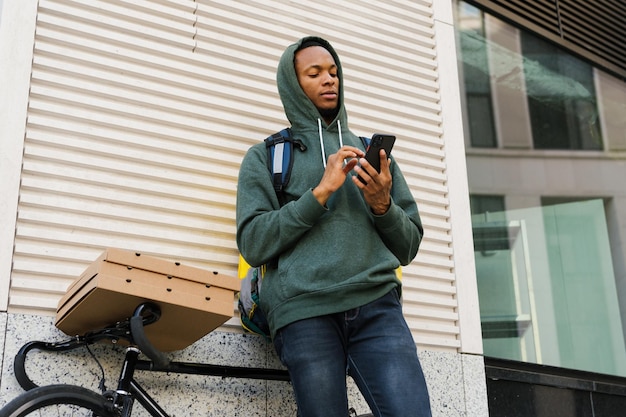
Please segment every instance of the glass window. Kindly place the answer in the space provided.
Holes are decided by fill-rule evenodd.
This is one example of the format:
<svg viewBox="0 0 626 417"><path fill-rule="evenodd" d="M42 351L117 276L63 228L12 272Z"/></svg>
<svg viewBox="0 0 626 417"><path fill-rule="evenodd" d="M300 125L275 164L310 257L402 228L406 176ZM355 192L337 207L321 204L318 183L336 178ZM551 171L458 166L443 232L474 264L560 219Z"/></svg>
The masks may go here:
<svg viewBox="0 0 626 417"><path fill-rule="evenodd" d="M622 376L626 376L626 260L623 255L623 244L626 240L626 190L623 186L624 162L624 132L626 84L519 27L515 27L460 0L455 0L456 10L464 99L465 135L471 136L471 145L466 155L480 311L485 355L495 357Z"/></svg>
<svg viewBox="0 0 626 417"><path fill-rule="evenodd" d="M526 84L534 147L542 149L602 150L602 143L598 120L592 66L568 54L557 47L531 34L522 31L521 36Z"/></svg>
<svg viewBox="0 0 626 417"><path fill-rule="evenodd" d="M486 214L490 213L503 212L505 208L504 203L504 196L496 195L470 195L470 208L472 214Z"/></svg>
<svg viewBox="0 0 626 417"><path fill-rule="evenodd" d="M497 139L493 123L487 121L493 121L493 110L492 106L490 76L488 68L489 63L484 33L484 19L480 10L469 6L459 8L459 40L461 44L460 50L463 76L467 114L467 123L469 127L470 142L473 147L492 148L497 146Z"/></svg>
<svg viewBox="0 0 626 417"><path fill-rule="evenodd" d="M487 214L476 214L472 216L475 244L475 253L485 356L490 356L610 374L626 375L626 354L603 202L600 199Z"/></svg>
<svg viewBox="0 0 626 417"><path fill-rule="evenodd" d="M516 148L523 147L518 126L512 119L519 119L530 127L528 145L532 144L536 149L595 150L603 149L592 66L529 32L520 30L502 31L503 24L475 7L460 1L457 8L457 30L459 45L459 56L462 72L466 123L472 147L480 148L509 147ZM515 103L519 96L525 97L525 104ZM499 131L504 137L497 137Z"/></svg>

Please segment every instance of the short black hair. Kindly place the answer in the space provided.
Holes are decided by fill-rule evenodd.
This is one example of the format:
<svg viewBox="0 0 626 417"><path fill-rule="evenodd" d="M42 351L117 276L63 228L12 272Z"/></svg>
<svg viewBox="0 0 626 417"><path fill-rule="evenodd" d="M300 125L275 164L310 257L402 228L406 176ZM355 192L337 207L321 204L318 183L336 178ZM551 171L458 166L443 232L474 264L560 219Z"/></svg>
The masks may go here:
<svg viewBox="0 0 626 417"><path fill-rule="evenodd" d="M303 49L314 46L319 46L324 48L327 49L325 45L317 39L313 38L309 38L305 40L304 40L301 45L297 48L295 52L297 52Z"/></svg>

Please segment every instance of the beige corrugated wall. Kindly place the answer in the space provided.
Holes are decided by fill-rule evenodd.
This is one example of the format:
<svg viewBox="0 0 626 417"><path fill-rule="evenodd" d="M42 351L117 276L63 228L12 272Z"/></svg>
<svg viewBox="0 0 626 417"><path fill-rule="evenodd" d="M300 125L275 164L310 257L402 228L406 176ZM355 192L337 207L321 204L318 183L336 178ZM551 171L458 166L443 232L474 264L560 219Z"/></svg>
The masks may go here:
<svg viewBox="0 0 626 417"><path fill-rule="evenodd" d="M442 135L441 103L432 1L218 1L164 0L154 1L40 0L37 19L9 300L8 311L53 314L58 300L75 277L107 246L125 248L235 275L238 255L235 243L235 192L239 163L248 147L287 125L274 82L276 62L285 47L303 35L318 34L330 40L344 62L346 101L352 130L363 136L377 131L394 132L398 138L394 151L420 208L426 235L416 261L403 269L405 313L418 344L429 349L457 351L460 347L457 288L451 232L446 160ZM232 331L239 331L236 318L225 325Z"/></svg>

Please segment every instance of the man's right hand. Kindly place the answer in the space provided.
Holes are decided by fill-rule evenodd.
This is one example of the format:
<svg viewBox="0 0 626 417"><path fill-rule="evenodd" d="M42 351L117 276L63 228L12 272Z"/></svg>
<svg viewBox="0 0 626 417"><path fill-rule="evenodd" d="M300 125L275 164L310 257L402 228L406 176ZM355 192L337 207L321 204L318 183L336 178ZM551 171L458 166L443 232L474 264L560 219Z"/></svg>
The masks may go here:
<svg viewBox="0 0 626 417"><path fill-rule="evenodd" d="M329 156L323 176L319 184L313 190L313 195L321 205L325 206L330 196L344 184L347 174L358 164L358 158L364 157L364 152L356 147L348 146L343 146L338 152Z"/></svg>

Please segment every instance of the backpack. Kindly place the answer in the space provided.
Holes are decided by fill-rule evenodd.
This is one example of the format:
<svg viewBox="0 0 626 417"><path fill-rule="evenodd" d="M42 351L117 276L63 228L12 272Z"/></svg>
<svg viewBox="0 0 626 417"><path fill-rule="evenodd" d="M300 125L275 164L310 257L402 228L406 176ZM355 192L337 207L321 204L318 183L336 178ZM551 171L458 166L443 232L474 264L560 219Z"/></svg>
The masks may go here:
<svg viewBox="0 0 626 417"><path fill-rule="evenodd" d="M276 260L258 267L251 267L240 254L239 256L238 275L241 280L241 284L238 299L238 308L242 326L246 331L264 336L269 342L270 338L269 325L263 312L259 305L259 297L265 272L268 267L276 267ZM307 148L301 141L293 138L289 127L268 137L264 140L267 148L268 168L271 175L275 191L281 206L287 203L284 191L290 178L293 161L294 143L301 152L305 152ZM366 149L371 139L365 137L360 137Z"/></svg>

